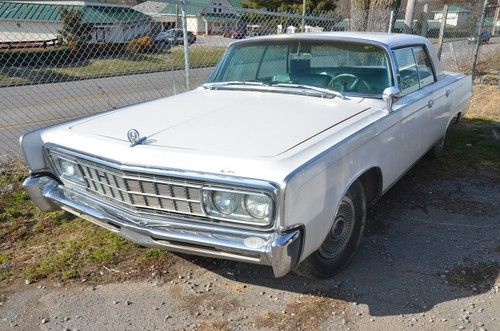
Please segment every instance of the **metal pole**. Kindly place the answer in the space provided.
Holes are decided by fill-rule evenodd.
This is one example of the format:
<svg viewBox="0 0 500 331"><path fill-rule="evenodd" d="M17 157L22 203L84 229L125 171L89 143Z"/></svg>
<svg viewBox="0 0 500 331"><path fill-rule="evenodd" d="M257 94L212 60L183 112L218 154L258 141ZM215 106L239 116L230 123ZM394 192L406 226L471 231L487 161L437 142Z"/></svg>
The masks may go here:
<svg viewBox="0 0 500 331"><path fill-rule="evenodd" d="M491 36L494 36L496 33L496 24L497 24L500 12L500 0L498 0L497 3L495 12L493 22L491 33Z"/></svg>
<svg viewBox="0 0 500 331"><path fill-rule="evenodd" d="M303 0L302 17L301 31L304 32L305 32L305 23L306 7L306 0Z"/></svg>
<svg viewBox="0 0 500 331"><path fill-rule="evenodd" d="M391 10L390 15L389 22L388 33L391 33L393 28L394 12L394 10Z"/></svg>
<svg viewBox="0 0 500 331"><path fill-rule="evenodd" d="M483 29L485 14L488 2L488 0L484 0L484 1L481 14L479 23L479 27L476 40L476 45L474 57L471 74L472 74L472 79L474 79L476 65L479 57L479 54L481 42L481 38L480 36Z"/></svg>
<svg viewBox="0 0 500 331"><path fill-rule="evenodd" d="M448 5L445 4L443 7L439 33L438 42L438 48L437 53L439 60L441 57L442 49L444 37L444 35L446 23L448 11Z"/></svg>
<svg viewBox="0 0 500 331"><path fill-rule="evenodd" d="M178 28L179 16L179 6L180 5L176 4L176 14L175 18L176 16L175 23L175 28Z"/></svg>
<svg viewBox="0 0 500 331"><path fill-rule="evenodd" d="M190 77L190 70L189 47L189 42L188 37L187 22L185 6L186 4L186 0L181 0L181 9L183 32L183 38L184 54L185 74L186 86L187 90L191 90Z"/></svg>
<svg viewBox="0 0 500 331"><path fill-rule="evenodd" d="M404 24L409 28L410 32L411 31L413 23L413 19L415 7L415 4L416 0L408 0L406 8Z"/></svg>

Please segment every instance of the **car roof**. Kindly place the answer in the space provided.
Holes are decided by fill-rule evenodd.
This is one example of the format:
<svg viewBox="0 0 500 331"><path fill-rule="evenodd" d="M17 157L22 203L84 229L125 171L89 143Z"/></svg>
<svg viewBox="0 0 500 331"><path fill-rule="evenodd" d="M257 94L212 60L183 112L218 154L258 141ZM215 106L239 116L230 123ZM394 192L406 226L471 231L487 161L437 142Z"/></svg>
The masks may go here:
<svg viewBox="0 0 500 331"><path fill-rule="evenodd" d="M262 36L235 42L240 43L259 40L261 41L268 40L275 40L279 39L286 40L323 40L355 42L363 42L382 45L389 48L394 48L407 45L422 44L427 44L428 39L420 36L407 34L401 34L378 32L318 32L314 33L303 33L285 34Z"/></svg>

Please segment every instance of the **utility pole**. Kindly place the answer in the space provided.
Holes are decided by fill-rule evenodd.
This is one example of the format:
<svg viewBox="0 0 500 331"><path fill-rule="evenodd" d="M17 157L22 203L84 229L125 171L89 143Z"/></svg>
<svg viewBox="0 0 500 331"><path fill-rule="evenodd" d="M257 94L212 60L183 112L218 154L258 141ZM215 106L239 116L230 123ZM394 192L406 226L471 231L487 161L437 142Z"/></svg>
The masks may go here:
<svg viewBox="0 0 500 331"><path fill-rule="evenodd" d="M414 12L415 8L415 4L416 0L408 0L406 8L404 24L410 29L411 32L413 21Z"/></svg>

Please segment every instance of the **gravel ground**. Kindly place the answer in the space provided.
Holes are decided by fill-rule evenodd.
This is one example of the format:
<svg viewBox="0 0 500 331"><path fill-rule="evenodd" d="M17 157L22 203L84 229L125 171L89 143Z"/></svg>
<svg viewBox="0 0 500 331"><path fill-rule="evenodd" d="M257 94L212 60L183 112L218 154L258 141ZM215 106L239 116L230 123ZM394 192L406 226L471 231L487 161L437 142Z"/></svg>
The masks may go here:
<svg viewBox="0 0 500 331"><path fill-rule="evenodd" d="M17 283L0 296L0 330L57 330L76 329L80 330L193 329L203 330L278 329L301 329L390 330L411 328L430 330L436 329L500 330L499 266L500 262L500 186L498 178L487 173L476 174L472 177L436 179L420 174L427 169L420 164L399 182L369 213L370 224L361 250L350 266L335 278L325 281L312 281L293 275L275 280L269 268L232 262L178 255L173 277L163 279L156 271L143 281L92 286L87 284Z"/></svg>

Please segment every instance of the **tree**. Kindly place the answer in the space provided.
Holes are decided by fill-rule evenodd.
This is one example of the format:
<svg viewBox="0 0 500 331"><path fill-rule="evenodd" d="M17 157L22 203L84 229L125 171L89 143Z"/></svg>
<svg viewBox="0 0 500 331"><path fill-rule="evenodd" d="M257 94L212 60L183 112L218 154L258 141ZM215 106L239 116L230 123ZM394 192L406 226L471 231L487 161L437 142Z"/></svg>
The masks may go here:
<svg viewBox="0 0 500 331"><path fill-rule="evenodd" d="M78 10L70 10L63 8L60 13L63 21L63 28L59 32L63 38L68 44L71 50L77 51L88 42L91 37L89 33L92 28L90 24L83 22L83 15L82 11Z"/></svg>
<svg viewBox="0 0 500 331"><path fill-rule="evenodd" d="M277 10L293 12L297 12L301 13L303 5L303 0L245 0L242 4L243 8L259 9L264 8L268 10ZM331 11L335 10L337 0L306 0L306 12L314 12Z"/></svg>
<svg viewBox="0 0 500 331"><path fill-rule="evenodd" d="M397 10L400 5L400 0L353 0L351 4L351 30L358 31L388 31L391 10Z"/></svg>

